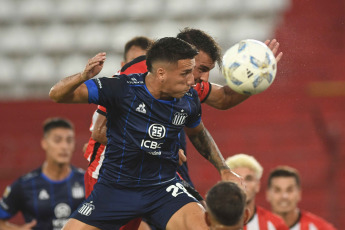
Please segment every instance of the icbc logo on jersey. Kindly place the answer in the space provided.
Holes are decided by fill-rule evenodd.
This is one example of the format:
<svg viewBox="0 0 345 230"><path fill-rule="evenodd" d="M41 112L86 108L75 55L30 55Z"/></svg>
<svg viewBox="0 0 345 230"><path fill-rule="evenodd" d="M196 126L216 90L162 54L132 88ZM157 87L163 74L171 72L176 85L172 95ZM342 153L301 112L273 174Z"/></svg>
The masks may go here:
<svg viewBox="0 0 345 230"><path fill-rule="evenodd" d="M149 127L148 132L150 138L155 139L160 139L164 138L166 133L166 129L163 125L159 124L153 124ZM151 140L147 140L143 139L141 142L141 147L144 147L148 149L160 149L163 143L160 143L156 141ZM161 155L157 153L153 155Z"/></svg>

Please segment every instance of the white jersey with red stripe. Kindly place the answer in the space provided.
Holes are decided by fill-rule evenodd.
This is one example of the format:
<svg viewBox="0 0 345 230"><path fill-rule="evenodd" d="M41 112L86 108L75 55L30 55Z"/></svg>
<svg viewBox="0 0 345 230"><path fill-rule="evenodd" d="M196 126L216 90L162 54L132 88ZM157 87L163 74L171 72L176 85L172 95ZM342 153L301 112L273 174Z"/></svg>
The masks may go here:
<svg viewBox="0 0 345 230"><path fill-rule="evenodd" d="M257 206L256 206L254 215L248 222L244 227L244 230L287 230L289 229L286 225L283 219L280 217L261 207Z"/></svg>
<svg viewBox="0 0 345 230"><path fill-rule="evenodd" d="M290 226L290 230L336 230L336 228L330 223L320 217L317 216L309 212L303 211L301 211L300 214L298 221L291 227Z"/></svg>

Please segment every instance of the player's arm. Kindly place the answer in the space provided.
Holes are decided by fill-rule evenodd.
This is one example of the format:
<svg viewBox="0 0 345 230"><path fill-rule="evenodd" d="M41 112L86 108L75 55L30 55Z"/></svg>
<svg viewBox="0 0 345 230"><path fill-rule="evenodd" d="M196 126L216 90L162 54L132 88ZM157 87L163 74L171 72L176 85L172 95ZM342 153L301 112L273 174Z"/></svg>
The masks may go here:
<svg viewBox="0 0 345 230"><path fill-rule="evenodd" d="M226 86L221 86L216 84L212 84L211 91L209 95L205 101L205 103L217 109L224 110L231 108L239 104L244 101L250 97L249 95L243 95L236 92L232 90L229 86L225 85ZM281 52L278 53L279 45L279 44L276 40L276 39L271 40L266 40L265 43L271 50L274 55L275 55L277 63L279 62L282 57L283 53Z"/></svg>
<svg viewBox="0 0 345 230"><path fill-rule="evenodd" d="M88 103L88 91L87 86L83 83L88 80L95 76L102 70L104 62L106 58L106 53L99 53L91 59L89 59L87 64L83 72L65 78L60 81L54 85L51 89L49 94L50 98L56 102L61 103Z"/></svg>
<svg viewBox="0 0 345 230"><path fill-rule="evenodd" d="M107 143L106 130L107 132L106 122L106 118L103 114L99 113L94 124L94 128L91 135L92 139L104 145L108 144Z"/></svg>
<svg viewBox="0 0 345 230"><path fill-rule="evenodd" d="M220 110L225 110L235 106L239 104L250 97L249 95L243 95L238 93L234 91L228 86L227 85L223 86L216 84L211 83L212 85L212 89L209 95L205 101L206 104Z"/></svg>
<svg viewBox="0 0 345 230"><path fill-rule="evenodd" d="M190 140L199 153L214 165L219 172L221 176L222 180L228 180L233 181L237 183L243 187L243 179L232 171L227 165L223 157L211 135L205 127L201 121L200 124L194 128L185 127L185 131Z"/></svg>

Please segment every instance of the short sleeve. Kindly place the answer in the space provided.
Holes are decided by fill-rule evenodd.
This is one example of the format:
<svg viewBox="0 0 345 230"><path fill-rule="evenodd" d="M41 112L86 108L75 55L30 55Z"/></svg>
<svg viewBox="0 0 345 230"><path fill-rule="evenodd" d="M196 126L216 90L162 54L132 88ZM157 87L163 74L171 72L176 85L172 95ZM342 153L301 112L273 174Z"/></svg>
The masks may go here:
<svg viewBox="0 0 345 230"><path fill-rule="evenodd" d="M6 219L10 218L16 214L21 208L21 190L22 192L21 186L19 180L15 182L10 186L7 186L3 194L3 196L0 202L0 219Z"/></svg>
<svg viewBox="0 0 345 230"><path fill-rule="evenodd" d="M112 78L105 78L107 77L93 79L89 80L84 83L88 89L89 99L89 103L92 103L100 105L106 108L113 106L119 102L119 100L127 94L129 88L127 82L127 78L124 74L123 76L116 76Z"/></svg>

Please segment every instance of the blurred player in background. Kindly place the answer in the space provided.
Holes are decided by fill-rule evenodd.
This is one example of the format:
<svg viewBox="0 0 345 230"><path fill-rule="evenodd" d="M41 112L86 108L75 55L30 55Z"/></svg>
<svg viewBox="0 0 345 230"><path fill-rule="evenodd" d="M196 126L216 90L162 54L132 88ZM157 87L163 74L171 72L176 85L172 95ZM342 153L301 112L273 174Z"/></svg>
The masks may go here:
<svg viewBox="0 0 345 230"><path fill-rule="evenodd" d="M243 230L244 225L249 218L249 211L246 207L246 196L241 188L236 184L232 182L219 182L211 188L208 192L206 196L206 202L207 206L205 216L205 220L210 230Z"/></svg>
<svg viewBox="0 0 345 230"><path fill-rule="evenodd" d="M255 199L256 195L260 190L260 180L262 176L263 172L263 168L255 158L246 154L237 154L226 159L227 165L236 173L243 177L246 185L246 206L250 212L249 219L247 223L244 228L244 230L269 230L273 229L278 230L288 230L288 228L285 224L284 220L278 216L259 206L255 203Z"/></svg>
<svg viewBox="0 0 345 230"><path fill-rule="evenodd" d="M269 175L268 184L268 188L266 194L267 201L271 204L272 212L282 217L291 230L336 230L331 224L319 217L309 212L298 209L298 203L301 199L301 185L299 173L296 169L286 166L281 166L272 170Z"/></svg>
<svg viewBox="0 0 345 230"><path fill-rule="evenodd" d="M46 154L46 159L41 167L21 177L11 185L6 188L0 203L0 229L30 229L53 230L61 229L68 219L70 215L79 205L84 199L84 171L71 166L70 162L75 146L74 128L70 122L61 118L52 118L45 121L43 125L43 138L41 141L41 145ZM26 224L18 226L7 221L19 211L23 214Z"/></svg>

